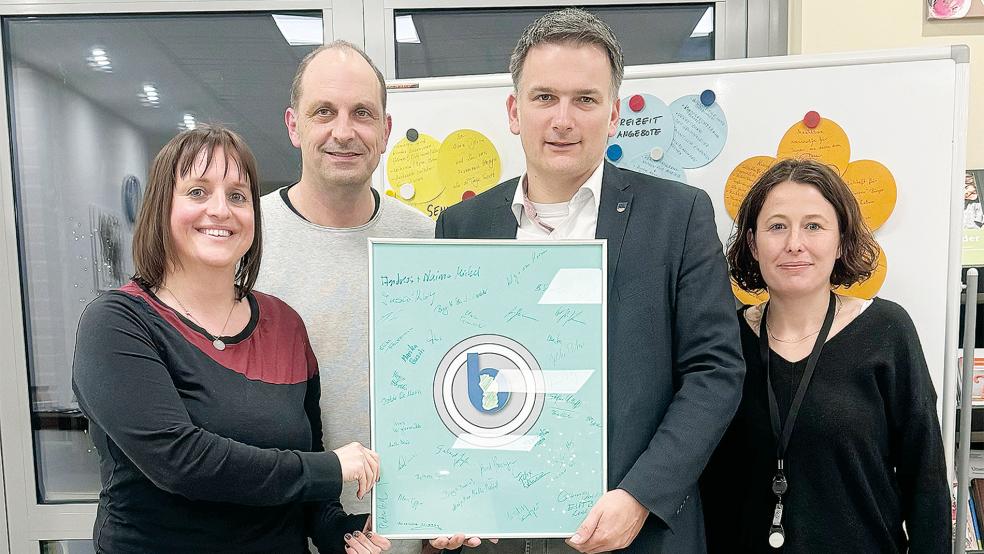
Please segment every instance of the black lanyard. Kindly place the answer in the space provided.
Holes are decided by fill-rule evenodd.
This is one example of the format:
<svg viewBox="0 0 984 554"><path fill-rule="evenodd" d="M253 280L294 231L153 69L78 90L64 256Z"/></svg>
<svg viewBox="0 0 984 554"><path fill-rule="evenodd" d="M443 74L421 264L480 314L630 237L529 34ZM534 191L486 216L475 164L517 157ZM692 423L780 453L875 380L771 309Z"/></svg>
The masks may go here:
<svg viewBox="0 0 984 554"><path fill-rule="evenodd" d="M767 321L768 303L763 310L759 338L760 354L765 370L771 424L773 433L777 443L777 459L783 459L800 408L811 380L821 352L829 334L834 319L836 304L836 296L831 293L825 318L813 348L791 404L784 424L780 427L779 409L771 379Z"/></svg>
<svg viewBox="0 0 984 554"><path fill-rule="evenodd" d="M778 500L770 530L769 543L775 548L781 547L784 542L784 532L781 521L783 511L782 497L788 490L788 483L784 474L784 458L795 422L821 353L830 331L835 314L836 296L831 293L825 318L811 353L808 357L806 367L796 391L785 420L784 424L780 424L779 409L772 383L770 368L770 352L768 339L767 318L768 303L763 310L759 334L760 356L765 370L771 426L777 445L777 472L772 483L772 492L777 496Z"/></svg>

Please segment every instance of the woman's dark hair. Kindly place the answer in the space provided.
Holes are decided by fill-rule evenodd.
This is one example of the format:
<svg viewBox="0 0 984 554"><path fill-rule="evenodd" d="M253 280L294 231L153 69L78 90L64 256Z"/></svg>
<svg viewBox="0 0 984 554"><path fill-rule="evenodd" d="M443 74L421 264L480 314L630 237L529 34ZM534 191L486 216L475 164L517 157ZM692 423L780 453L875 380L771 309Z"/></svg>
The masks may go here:
<svg viewBox="0 0 984 554"><path fill-rule="evenodd" d="M216 150L221 148L224 155L227 169L234 164L249 187L254 219L253 243L239 261L235 277L237 295L240 299L253 289L259 271L262 241L259 186L255 158L241 137L227 128L217 125L199 125L194 129L183 131L169 141L156 156L151 166L146 189L136 223L132 246L136 279L149 288L156 288L162 284L167 271L176 267L178 263L171 251L170 222L173 195L177 177L189 175L195 168L196 161L200 155L205 155L205 167L203 173L211 166Z"/></svg>
<svg viewBox="0 0 984 554"><path fill-rule="evenodd" d="M836 214L840 233L840 255L834 264L829 283L835 286L848 286L866 280L875 270L879 253L879 249L864 221L857 201L850 189L837 172L829 166L813 160L799 159L785 159L772 166L753 185L739 208L727 253L731 276L743 290L753 293L757 293L767 289L758 262L752 254L750 243L754 238L758 217L769 194L777 185L788 182L814 186L833 207Z"/></svg>

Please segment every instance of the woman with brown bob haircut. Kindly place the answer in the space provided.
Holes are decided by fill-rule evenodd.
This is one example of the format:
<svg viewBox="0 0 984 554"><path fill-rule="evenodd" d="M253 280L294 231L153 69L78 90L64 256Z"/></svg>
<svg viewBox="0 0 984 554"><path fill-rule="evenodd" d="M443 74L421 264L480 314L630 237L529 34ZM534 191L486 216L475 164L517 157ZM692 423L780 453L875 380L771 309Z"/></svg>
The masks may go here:
<svg viewBox="0 0 984 554"><path fill-rule="evenodd" d="M833 293L834 287L856 285L874 272L879 250L864 222L857 201L838 173L824 164L808 160L780 160L754 183L740 208L728 251L731 275L744 291L769 293L768 302L739 310L742 346L747 368L741 405L701 479L709 552L830 552L944 552L950 549L950 500L934 390L916 331L904 308L881 298L866 300Z"/></svg>
<svg viewBox="0 0 984 554"><path fill-rule="evenodd" d="M261 258L258 178L254 156L239 136L221 126L201 126L173 137L154 159L135 231L133 246L136 274L131 282L92 301L79 322L72 385L90 425L92 438L100 458L102 485L93 537L96 552L306 552L310 536L322 552L376 553L389 547L388 541L367 531L365 515L345 515L338 500L343 481L357 481L363 495L377 479L378 456L356 442L327 453L322 446L318 369L303 322L293 310L277 298L252 290Z"/></svg>

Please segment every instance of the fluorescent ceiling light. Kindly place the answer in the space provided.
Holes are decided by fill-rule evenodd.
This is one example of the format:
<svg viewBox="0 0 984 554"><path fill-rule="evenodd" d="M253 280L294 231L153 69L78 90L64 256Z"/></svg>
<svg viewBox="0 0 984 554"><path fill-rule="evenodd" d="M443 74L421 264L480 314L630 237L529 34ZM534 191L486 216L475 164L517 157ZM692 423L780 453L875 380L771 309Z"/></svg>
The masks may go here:
<svg viewBox="0 0 984 554"><path fill-rule="evenodd" d="M94 70L102 72L111 73L113 68L112 67L110 59L103 47L92 47L86 59L87 65Z"/></svg>
<svg viewBox="0 0 984 554"><path fill-rule="evenodd" d="M411 15L403 15L395 17L395 38L397 43L403 43L420 44L420 40L414 25Z"/></svg>
<svg viewBox="0 0 984 554"><path fill-rule="evenodd" d="M181 125L179 125L179 129L184 130L192 130L197 127L197 123L196 119L193 114L189 113L185 113L183 116L183 120Z"/></svg>
<svg viewBox="0 0 984 554"><path fill-rule="evenodd" d="M141 104L148 107L158 107L160 103L159 92L153 83L146 83L142 85L142 91L138 93L138 97Z"/></svg>
<svg viewBox="0 0 984 554"><path fill-rule="evenodd" d="M281 33L290 46L318 45L322 45L324 41L324 32L322 17L317 17L273 14L273 18Z"/></svg>
<svg viewBox="0 0 984 554"><path fill-rule="evenodd" d="M692 38L708 37L714 30L713 11L713 7L708 7L694 28L690 36Z"/></svg>

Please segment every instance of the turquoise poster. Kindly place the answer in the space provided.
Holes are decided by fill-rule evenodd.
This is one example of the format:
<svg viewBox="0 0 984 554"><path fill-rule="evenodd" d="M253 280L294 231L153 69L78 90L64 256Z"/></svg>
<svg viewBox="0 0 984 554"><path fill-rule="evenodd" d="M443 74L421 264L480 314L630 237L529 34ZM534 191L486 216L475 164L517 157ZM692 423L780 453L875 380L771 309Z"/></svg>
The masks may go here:
<svg viewBox="0 0 984 554"><path fill-rule="evenodd" d="M572 535L606 487L606 254L604 241L559 242L479 241L372 241L370 247L370 352L372 447L381 457L380 480L373 493L374 530L384 536L396 538L429 538L459 533L484 537L566 537Z"/></svg>

